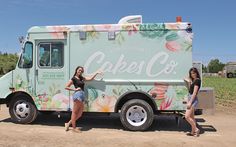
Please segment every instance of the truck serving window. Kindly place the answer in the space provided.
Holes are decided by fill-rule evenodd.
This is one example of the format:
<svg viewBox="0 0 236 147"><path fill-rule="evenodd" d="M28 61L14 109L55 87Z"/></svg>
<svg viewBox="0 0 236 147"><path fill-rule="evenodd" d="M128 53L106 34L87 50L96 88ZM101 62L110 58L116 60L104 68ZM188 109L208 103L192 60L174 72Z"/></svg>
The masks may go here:
<svg viewBox="0 0 236 147"><path fill-rule="evenodd" d="M60 42L54 42L52 43L40 43L38 49L38 59L39 57L38 63L39 67L46 68L59 68L63 67L64 63L63 56L64 58L64 44Z"/></svg>
<svg viewBox="0 0 236 147"><path fill-rule="evenodd" d="M31 68L33 65L33 44L30 42L26 42L22 53L20 58L18 66L20 67L18 68Z"/></svg>

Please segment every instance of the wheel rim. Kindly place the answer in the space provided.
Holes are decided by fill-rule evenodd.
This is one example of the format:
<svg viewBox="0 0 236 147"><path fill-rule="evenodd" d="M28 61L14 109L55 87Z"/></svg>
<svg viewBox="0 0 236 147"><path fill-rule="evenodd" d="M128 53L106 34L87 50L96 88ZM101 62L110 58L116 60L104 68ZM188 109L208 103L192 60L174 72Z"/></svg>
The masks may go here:
<svg viewBox="0 0 236 147"><path fill-rule="evenodd" d="M126 118L129 123L134 126L140 126L144 124L146 122L147 118L147 114L146 110L142 107L137 105L130 107L127 112L126 114Z"/></svg>
<svg viewBox="0 0 236 147"><path fill-rule="evenodd" d="M25 118L29 115L30 111L30 103L23 100L20 101L19 100L16 104L15 102L14 109L15 116L19 118L20 119Z"/></svg>

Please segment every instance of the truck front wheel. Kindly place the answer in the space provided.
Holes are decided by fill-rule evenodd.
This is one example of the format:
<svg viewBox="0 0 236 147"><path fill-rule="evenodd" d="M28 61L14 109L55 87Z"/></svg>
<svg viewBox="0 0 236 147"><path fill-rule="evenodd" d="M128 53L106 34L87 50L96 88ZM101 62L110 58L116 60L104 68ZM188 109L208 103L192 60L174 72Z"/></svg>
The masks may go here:
<svg viewBox="0 0 236 147"><path fill-rule="evenodd" d="M134 131L143 131L149 128L151 125L153 121L154 116L153 114L153 110L152 108L146 101L138 99L132 99L134 100L130 100L123 105L121 109L121 111L120 118L121 122L126 129Z"/></svg>
<svg viewBox="0 0 236 147"><path fill-rule="evenodd" d="M24 124L33 122L36 119L38 112L36 107L30 99L25 95L18 95L18 96L13 98L9 106L9 111L12 121L16 123Z"/></svg>

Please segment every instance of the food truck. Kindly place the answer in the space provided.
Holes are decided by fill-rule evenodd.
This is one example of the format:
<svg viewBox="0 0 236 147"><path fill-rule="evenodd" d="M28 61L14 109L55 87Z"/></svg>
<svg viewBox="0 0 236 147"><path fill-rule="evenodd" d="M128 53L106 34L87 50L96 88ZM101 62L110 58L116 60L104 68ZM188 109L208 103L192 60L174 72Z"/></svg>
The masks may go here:
<svg viewBox="0 0 236 147"><path fill-rule="evenodd" d="M65 85L72 77L77 66L79 65L85 67L84 76L90 75L99 69L103 70L103 75L90 82L86 82L85 87L86 99L84 103L84 112L115 113L119 113L121 122L126 129L135 131L148 129L152 123L154 116L160 112L183 112L186 108L186 100L188 95L188 91L183 78L187 76L189 70L192 66L192 42L193 36L191 23L187 22L182 22L180 17L177 17L177 21L172 23L143 23L140 15L123 17L118 24L67 25L49 26L34 26L30 28L23 43L21 55L15 69L0 78L0 102L5 104L9 107L9 111L12 121L18 123L31 123L36 119L38 112L50 111L65 112L71 112L73 105L72 92L65 90Z"/></svg>
<svg viewBox="0 0 236 147"><path fill-rule="evenodd" d="M236 62L229 62L224 66L223 70L223 74L226 76L224 77L231 78L236 77Z"/></svg>

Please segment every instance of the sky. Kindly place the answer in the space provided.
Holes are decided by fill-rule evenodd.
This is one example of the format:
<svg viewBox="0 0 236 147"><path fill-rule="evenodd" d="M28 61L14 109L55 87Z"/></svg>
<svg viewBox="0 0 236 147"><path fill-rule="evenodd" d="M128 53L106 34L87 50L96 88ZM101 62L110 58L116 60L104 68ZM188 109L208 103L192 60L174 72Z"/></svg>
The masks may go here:
<svg viewBox="0 0 236 147"><path fill-rule="evenodd" d="M185 22L190 22L193 27L194 36L193 45L193 60L207 64L212 59L218 58L221 62L225 63L231 61L236 61L236 9L236 0L83 0L85 1L79 0L0 0L0 52L16 53L20 53L20 45L18 39L19 36L25 36L28 29L32 26L59 25L97 24L116 24L122 17L130 15L143 15L143 23L175 22L177 16L182 16L182 20Z"/></svg>

